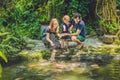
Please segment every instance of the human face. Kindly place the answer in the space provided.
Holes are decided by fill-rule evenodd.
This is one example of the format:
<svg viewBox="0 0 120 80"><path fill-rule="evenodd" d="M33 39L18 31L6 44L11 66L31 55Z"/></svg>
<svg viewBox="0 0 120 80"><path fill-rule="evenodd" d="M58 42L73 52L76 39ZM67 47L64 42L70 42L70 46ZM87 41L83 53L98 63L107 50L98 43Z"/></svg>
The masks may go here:
<svg viewBox="0 0 120 80"><path fill-rule="evenodd" d="M58 23L59 22L55 21L53 23L53 27L55 30L58 26Z"/></svg>
<svg viewBox="0 0 120 80"><path fill-rule="evenodd" d="M70 18L68 16L65 21L66 24L68 24L70 20Z"/></svg>
<svg viewBox="0 0 120 80"><path fill-rule="evenodd" d="M80 20L78 16L77 18L74 18L75 23L78 24Z"/></svg>

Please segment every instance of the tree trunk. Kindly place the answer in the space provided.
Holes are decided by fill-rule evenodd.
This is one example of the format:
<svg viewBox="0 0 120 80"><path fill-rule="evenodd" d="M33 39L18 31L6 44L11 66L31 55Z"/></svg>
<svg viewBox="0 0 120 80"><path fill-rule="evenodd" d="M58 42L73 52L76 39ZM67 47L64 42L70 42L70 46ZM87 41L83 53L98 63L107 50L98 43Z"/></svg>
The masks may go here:
<svg viewBox="0 0 120 80"><path fill-rule="evenodd" d="M116 32L113 33L116 33L119 29L119 20L116 12L116 8L117 4L116 6L116 0L97 0L96 7L96 13L98 17L99 17L101 21L103 21L101 25L100 25L102 29L104 32L104 33L108 34L112 34L112 32L110 32L111 29L116 28Z"/></svg>

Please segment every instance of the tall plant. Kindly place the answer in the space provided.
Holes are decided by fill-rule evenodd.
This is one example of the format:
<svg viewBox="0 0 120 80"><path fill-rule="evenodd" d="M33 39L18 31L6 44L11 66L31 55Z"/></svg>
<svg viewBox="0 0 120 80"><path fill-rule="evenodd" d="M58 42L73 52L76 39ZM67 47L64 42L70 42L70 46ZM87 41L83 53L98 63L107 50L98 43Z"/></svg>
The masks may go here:
<svg viewBox="0 0 120 80"><path fill-rule="evenodd" d="M9 56L9 57L16 53L24 48L26 44L26 37L32 38L35 39L39 39L41 38L40 33L41 29L40 27L42 22L47 21L49 20L48 13L48 7L49 9L47 2L46 2L47 0L16 0L2 0L2 2L0 2L0 14L1 12L0 19L0 32L9 32L10 34L3 38L0 45L0 50L1 50Z"/></svg>
<svg viewBox="0 0 120 80"><path fill-rule="evenodd" d="M5 54L0 51L0 60L2 58L5 62L9 62L8 61L5 55L3 55ZM0 63L0 79L2 76L2 67Z"/></svg>
<svg viewBox="0 0 120 80"><path fill-rule="evenodd" d="M100 25L105 34L116 34L117 32L120 28L119 19L116 13L116 8L117 4L116 6L116 0L97 0L96 9L97 16L99 17L100 21Z"/></svg>

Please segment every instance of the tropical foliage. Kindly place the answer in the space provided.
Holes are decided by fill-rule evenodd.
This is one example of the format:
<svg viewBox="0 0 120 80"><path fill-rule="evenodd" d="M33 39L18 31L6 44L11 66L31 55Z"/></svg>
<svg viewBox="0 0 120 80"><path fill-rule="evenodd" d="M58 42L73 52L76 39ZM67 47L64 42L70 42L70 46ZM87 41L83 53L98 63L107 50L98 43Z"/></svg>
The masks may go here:
<svg viewBox="0 0 120 80"><path fill-rule="evenodd" d="M5 62L9 62L8 61L5 55L0 51L0 58L2 58ZM0 79L2 76L2 67L0 63Z"/></svg>
<svg viewBox="0 0 120 80"><path fill-rule="evenodd" d="M48 24L51 19L52 18L56 17L61 22L63 15L68 14L72 19L72 15L77 12L81 13L83 17L83 19L86 23L86 27L87 31L88 34L94 33L93 30L93 29L98 33L100 33L98 29L102 27L102 29L101 33L110 34L114 34L120 29L119 26L119 18L117 17L116 10L116 6L120 7L119 6L120 4L120 0L115 0L117 1L117 5L115 1L111 0L1 0L0 5L0 32L4 34L5 33L10 33L3 36L0 36L0 50L4 52L7 56L11 56L14 54L16 54L26 46L27 38L37 39L41 39L40 33L42 24ZM110 12L111 9L112 11L113 12L109 15L106 14ZM104 3L110 4L106 7L106 5ZM110 21L108 21L109 17L111 18ZM113 6L111 6L110 8L111 2ZM107 10L105 11L105 9L109 9ZM102 6L101 4L102 2Z"/></svg>
<svg viewBox="0 0 120 80"><path fill-rule="evenodd" d="M17 54L23 49L26 48L28 38L37 39L41 39L41 25L48 25L49 21L53 18L57 18L61 24L62 20L62 17L67 14L72 18L74 13L78 12L81 13L82 17L86 24L87 34L91 34L90 35L96 32L97 35L105 34L109 34L109 35L113 34L117 34L120 38L120 15L117 15L116 10L116 8L120 10L120 0L0 0L0 63L3 59L6 62L13 56ZM51 55L46 52L42 52L42 56L44 57L49 56ZM1 63L0 65L0 76L1 78L2 68ZM119 35L118 33L119 31ZM6 58L5 56L6 54Z"/></svg>

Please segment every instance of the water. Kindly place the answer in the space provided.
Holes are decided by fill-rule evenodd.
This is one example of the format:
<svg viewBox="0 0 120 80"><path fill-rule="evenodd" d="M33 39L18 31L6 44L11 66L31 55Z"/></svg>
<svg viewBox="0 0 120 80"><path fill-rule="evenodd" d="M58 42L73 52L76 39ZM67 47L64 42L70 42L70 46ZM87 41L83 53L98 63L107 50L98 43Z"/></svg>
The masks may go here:
<svg viewBox="0 0 120 80"><path fill-rule="evenodd" d="M14 65L7 67L6 66L3 70L3 76L0 80L119 80L120 78L120 61L118 60L113 60L109 63L107 63L103 65L99 65L99 68L93 68L91 67L91 63L94 64L95 63L90 62L90 63L77 62L64 62L52 63L48 61L42 62L25 62ZM64 67L60 68L62 67L58 67L62 65Z"/></svg>
<svg viewBox="0 0 120 80"><path fill-rule="evenodd" d="M26 62L14 65L7 67L6 66L3 70L3 75L2 79L0 79L1 80L81 80L79 79L84 80L91 80L90 78L86 76L86 75L88 71L86 68L85 66L85 68L81 67L80 68L78 64L80 63L68 63L70 62L62 63L60 62L56 63L47 62L47 61L45 62ZM65 66L62 68L58 67L60 66L64 66L63 65Z"/></svg>
<svg viewBox="0 0 120 80"><path fill-rule="evenodd" d="M110 62L110 63L105 65L99 69L95 71L96 70L92 71L92 75L94 80L120 80L120 60L114 60Z"/></svg>

